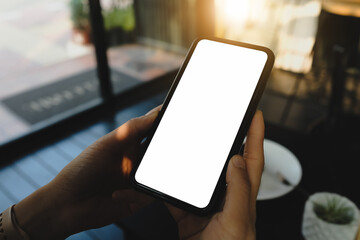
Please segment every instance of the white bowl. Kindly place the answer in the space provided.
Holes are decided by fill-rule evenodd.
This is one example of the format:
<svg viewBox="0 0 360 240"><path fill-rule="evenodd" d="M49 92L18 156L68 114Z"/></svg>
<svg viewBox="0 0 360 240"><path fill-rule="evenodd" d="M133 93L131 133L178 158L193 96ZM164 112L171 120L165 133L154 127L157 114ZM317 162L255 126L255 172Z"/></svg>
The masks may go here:
<svg viewBox="0 0 360 240"><path fill-rule="evenodd" d="M257 199L262 200L277 198L286 194L293 190L295 186L299 184L302 176L302 169L300 164L296 156L292 152L282 145L271 140L265 139L264 142L264 146L265 166ZM291 185L284 184L281 180L281 176L285 178Z"/></svg>

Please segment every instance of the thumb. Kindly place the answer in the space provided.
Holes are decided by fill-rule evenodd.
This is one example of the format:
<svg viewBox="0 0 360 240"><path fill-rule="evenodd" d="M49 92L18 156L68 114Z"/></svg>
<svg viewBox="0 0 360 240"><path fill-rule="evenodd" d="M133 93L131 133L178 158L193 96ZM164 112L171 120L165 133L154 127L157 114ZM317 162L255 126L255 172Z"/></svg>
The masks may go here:
<svg viewBox="0 0 360 240"><path fill-rule="evenodd" d="M142 139L153 124L160 110L161 105L148 112L146 115L140 117L131 119L124 124L119 127L108 134L104 136L102 141L108 148L113 149L121 149L118 143L125 145L134 141L139 141Z"/></svg>
<svg viewBox="0 0 360 240"><path fill-rule="evenodd" d="M240 221L248 221L251 212L250 208L251 206L250 202L251 196L251 190L249 177L247 172L246 163L242 156L238 155L234 155L231 159L228 165L227 173L226 178L227 186L227 190L225 203L223 211L224 217L230 221L236 223Z"/></svg>
<svg viewBox="0 0 360 240"><path fill-rule="evenodd" d="M120 141L125 141L130 142L141 138L144 137L147 132L153 124L160 110L161 106L158 106L149 112L145 115L137 118L134 118L128 121L117 129L115 131L115 137Z"/></svg>

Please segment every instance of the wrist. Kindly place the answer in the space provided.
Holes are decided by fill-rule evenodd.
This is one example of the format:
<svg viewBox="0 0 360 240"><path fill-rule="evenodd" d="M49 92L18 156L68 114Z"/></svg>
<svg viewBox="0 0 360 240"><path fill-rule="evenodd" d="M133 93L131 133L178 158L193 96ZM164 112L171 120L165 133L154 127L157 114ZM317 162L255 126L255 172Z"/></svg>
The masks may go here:
<svg viewBox="0 0 360 240"><path fill-rule="evenodd" d="M256 240L256 229L254 225L250 225L252 226L249 226L247 233L247 237L244 239L251 240Z"/></svg>
<svg viewBox="0 0 360 240"><path fill-rule="evenodd" d="M60 199L45 185L14 206L14 213L20 227L29 235L31 239L63 239L72 234L66 223L66 217L67 213L66 208L66 203Z"/></svg>

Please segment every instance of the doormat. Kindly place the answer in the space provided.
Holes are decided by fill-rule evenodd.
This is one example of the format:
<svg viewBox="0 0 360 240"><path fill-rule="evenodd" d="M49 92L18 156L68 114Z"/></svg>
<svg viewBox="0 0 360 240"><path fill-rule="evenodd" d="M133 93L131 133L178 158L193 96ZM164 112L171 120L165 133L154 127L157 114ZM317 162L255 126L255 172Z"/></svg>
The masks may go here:
<svg viewBox="0 0 360 240"><path fill-rule="evenodd" d="M52 117L56 115L70 110L87 103L100 97L99 81L98 80L96 70L93 69L76 75L71 76L62 80L21 93L2 100L3 104L20 118L32 125ZM128 90L142 83L142 81L115 70L111 70L111 78L113 85L114 92L117 94Z"/></svg>

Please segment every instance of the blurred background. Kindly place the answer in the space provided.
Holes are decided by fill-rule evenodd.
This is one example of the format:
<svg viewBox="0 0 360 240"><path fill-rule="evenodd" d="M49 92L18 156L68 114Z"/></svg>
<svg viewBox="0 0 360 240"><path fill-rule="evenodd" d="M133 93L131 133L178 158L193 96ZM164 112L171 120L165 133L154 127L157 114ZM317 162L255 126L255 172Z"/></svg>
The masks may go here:
<svg viewBox="0 0 360 240"><path fill-rule="evenodd" d="M257 202L257 239L304 239L301 230L305 202L311 193L327 191L337 193L347 197L359 205L360 201L357 184L360 164L360 1L356 0L57 0L14 0L0 2L0 211L22 199L51 180L67 164L94 141L128 120L143 114L162 102L194 38L212 36L266 46L274 51L277 59L259 105L264 114L266 126L265 138L275 142L291 156L278 166L285 170L281 173L291 180L292 175L289 158L298 163L298 182L287 185L274 174L270 177L276 186L286 190L286 195ZM139 223L130 218L130 224L121 229L115 224L73 235L68 239L125 239L140 239L127 234L133 232L141 233L144 239L173 239L168 235L162 238L155 234L164 229L176 236L177 229L172 219L163 221L154 221L153 216L169 215L161 204L154 205L152 211L145 209L145 216ZM315 229L314 234L321 232Z"/></svg>
<svg viewBox="0 0 360 240"><path fill-rule="evenodd" d="M276 56L275 68L260 106L264 112L267 120L300 131L309 130L317 120L328 117L335 118L344 112L348 112L357 116L360 114L359 64L359 2L355 0L334 1L328 0L130 0L101 0L102 26L106 34L100 38L106 39L106 54L111 71L111 80L113 84L113 91L117 94L141 82L150 80L167 72L178 68L193 40L200 36L213 36L267 46L275 52ZM2 1L0 11L0 30L2 34L0 42L0 144L47 125L58 120L58 115L64 118L73 114L75 109L100 99L99 86L96 71L97 66L90 19L89 2L85 0L62 0L54 2L47 0L25 1ZM344 80L337 84L330 82L336 74L342 74Z"/></svg>

